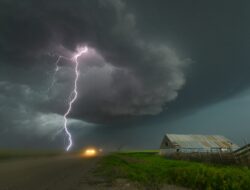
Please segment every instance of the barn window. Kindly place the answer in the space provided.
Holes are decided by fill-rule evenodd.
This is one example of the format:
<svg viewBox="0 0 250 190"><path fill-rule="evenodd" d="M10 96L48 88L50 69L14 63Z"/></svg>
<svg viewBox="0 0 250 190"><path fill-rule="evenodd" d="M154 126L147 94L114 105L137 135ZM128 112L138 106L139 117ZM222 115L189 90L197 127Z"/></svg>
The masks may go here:
<svg viewBox="0 0 250 190"><path fill-rule="evenodd" d="M165 144L168 148L169 144L166 140Z"/></svg>

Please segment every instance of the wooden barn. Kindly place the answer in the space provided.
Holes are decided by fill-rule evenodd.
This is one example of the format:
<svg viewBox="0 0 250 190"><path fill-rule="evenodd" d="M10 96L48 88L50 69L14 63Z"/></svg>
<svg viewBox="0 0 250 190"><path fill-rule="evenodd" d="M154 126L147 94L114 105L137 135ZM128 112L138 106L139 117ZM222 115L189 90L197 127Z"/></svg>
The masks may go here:
<svg viewBox="0 0 250 190"><path fill-rule="evenodd" d="M219 153L224 152L232 152L238 149L240 147L239 146L223 136L217 135L196 135L170 134L166 134L163 139L160 148L160 153L161 155L165 155L172 154L178 152L186 153L203 152Z"/></svg>
<svg viewBox="0 0 250 190"><path fill-rule="evenodd" d="M237 159L241 162L245 163L249 163L250 161L250 144L248 144L234 151L234 153Z"/></svg>

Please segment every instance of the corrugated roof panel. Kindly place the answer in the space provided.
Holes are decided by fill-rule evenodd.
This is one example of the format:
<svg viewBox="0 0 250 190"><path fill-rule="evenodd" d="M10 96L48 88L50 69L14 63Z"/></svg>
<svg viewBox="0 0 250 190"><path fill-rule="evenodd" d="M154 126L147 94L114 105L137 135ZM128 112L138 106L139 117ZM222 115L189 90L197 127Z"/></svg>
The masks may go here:
<svg viewBox="0 0 250 190"><path fill-rule="evenodd" d="M233 143L228 139L222 136L216 135L182 135L170 134L166 134L167 138L173 143L178 145L182 148L194 148L201 149L220 148L228 148L237 149L238 147L239 146Z"/></svg>

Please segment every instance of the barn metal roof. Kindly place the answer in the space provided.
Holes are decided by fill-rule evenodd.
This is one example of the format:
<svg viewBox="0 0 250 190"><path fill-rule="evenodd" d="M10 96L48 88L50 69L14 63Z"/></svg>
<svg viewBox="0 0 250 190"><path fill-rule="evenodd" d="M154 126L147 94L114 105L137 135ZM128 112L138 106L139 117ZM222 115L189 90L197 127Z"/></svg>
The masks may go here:
<svg viewBox="0 0 250 190"><path fill-rule="evenodd" d="M233 153L240 154L249 154L250 152L250 144L247 144L245 145L240 148L234 151L236 152Z"/></svg>
<svg viewBox="0 0 250 190"><path fill-rule="evenodd" d="M173 144L182 148L187 148L204 149L208 149L215 148L213 149L223 148L227 149L232 148L230 149L235 150L239 148L239 146L235 144L231 141L223 136L217 135L184 135L170 134L166 134L166 136Z"/></svg>

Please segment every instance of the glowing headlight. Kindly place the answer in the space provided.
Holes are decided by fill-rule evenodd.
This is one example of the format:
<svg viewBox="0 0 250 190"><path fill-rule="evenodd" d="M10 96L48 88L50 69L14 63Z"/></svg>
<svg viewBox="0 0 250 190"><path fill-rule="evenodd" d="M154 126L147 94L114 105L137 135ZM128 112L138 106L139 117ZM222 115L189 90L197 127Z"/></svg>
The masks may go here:
<svg viewBox="0 0 250 190"><path fill-rule="evenodd" d="M97 155L97 151L95 149L91 148L88 149L87 149L83 152L83 156L88 157L93 157Z"/></svg>

